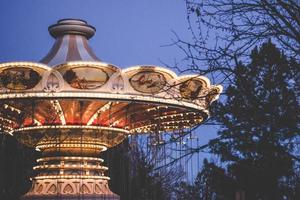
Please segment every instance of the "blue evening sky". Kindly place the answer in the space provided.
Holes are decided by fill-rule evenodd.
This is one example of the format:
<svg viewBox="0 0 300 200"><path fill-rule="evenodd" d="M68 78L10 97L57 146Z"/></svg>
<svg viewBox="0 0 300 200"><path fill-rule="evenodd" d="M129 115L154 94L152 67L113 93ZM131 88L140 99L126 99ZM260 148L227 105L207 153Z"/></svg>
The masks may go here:
<svg viewBox="0 0 300 200"><path fill-rule="evenodd" d="M0 0L1 43L0 54L0 62L20 60L28 60L37 61L47 53L53 43L53 40L47 30L48 26L63 18L80 18L85 20L97 29L96 35L91 39L90 44L98 56L103 60L119 66L123 68L126 67L139 64L150 64L161 65L160 59L171 64L175 58L178 59L182 58L180 51L175 47L161 47L162 45L169 44L174 36L171 31L173 30L179 35L185 38L189 37L187 26L185 4L183 0L86 0Z"/></svg>
<svg viewBox="0 0 300 200"><path fill-rule="evenodd" d="M145 64L162 65L161 60L171 65L175 60L181 60L183 56L180 50L176 47L161 47L164 45L169 44L174 36L172 32L173 30L182 38L189 40L191 37L187 27L186 12L185 4L183 0L76 0L0 0L0 24L1 28L0 37L0 62L17 61L38 61L48 52L54 41L48 33L48 26L63 18L80 18L85 20L97 29L95 36L90 40L90 44L95 52L103 61L114 64L122 68L140 64ZM202 127L197 131L202 144L208 141L209 138L215 137L216 130L211 127ZM201 158L208 155L201 154Z"/></svg>

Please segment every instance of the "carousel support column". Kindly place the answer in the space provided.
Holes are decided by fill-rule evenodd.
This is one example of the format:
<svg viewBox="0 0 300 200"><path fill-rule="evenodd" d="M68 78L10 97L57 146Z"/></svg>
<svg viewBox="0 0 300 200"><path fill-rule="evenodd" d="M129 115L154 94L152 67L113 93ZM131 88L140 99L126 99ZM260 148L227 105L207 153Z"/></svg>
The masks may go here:
<svg viewBox="0 0 300 200"><path fill-rule="evenodd" d="M58 199L69 200L81 199L88 200L92 199L103 200L120 200L119 196L110 191L108 185L109 177L104 175L108 168L101 165L103 163L103 159L97 158L96 155L83 155L78 155L78 151L76 151L78 144L74 145L70 144L57 144L53 145L49 144L38 145L38 147L42 152L43 157L37 160L38 165L33 168L37 171L37 175L32 180L32 186L29 192L22 197L23 200L54 200ZM80 146L88 151L91 150L88 145L78 145ZM97 149L101 148L103 152L107 147L100 147L98 144ZM70 154L72 151L74 155Z"/></svg>

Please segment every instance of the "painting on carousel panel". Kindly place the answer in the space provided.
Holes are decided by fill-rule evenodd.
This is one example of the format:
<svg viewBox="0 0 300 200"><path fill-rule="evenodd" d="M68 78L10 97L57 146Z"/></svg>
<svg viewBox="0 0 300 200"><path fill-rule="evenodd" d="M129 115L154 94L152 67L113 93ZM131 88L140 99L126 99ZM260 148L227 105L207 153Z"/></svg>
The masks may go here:
<svg viewBox="0 0 300 200"><path fill-rule="evenodd" d="M198 80L187 80L182 83L179 88L181 96L186 99L194 100L198 97L200 93L203 88L203 82L202 82Z"/></svg>
<svg viewBox="0 0 300 200"><path fill-rule="evenodd" d="M91 68L79 67L77 68L68 69L68 70L64 72L63 76L66 82L72 87L78 89L95 89L99 88L106 83L109 77L105 71L99 68Z"/></svg>
<svg viewBox="0 0 300 200"><path fill-rule="evenodd" d="M141 71L132 76L130 79L131 86L136 90L143 93L155 93L161 91L166 84L166 80L163 74L159 73L160 72L148 71Z"/></svg>
<svg viewBox="0 0 300 200"><path fill-rule="evenodd" d="M5 88L13 90L25 90L34 88L40 81L41 77L39 73L30 68L20 67L15 67L13 68L8 68L3 70L0 74L0 88L4 87Z"/></svg>

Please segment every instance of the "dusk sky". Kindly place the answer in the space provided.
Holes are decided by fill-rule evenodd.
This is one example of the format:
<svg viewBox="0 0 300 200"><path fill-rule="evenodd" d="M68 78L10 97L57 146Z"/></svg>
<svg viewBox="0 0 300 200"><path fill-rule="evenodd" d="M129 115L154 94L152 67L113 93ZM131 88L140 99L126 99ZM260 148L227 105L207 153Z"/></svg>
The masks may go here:
<svg viewBox="0 0 300 200"><path fill-rule="evenodd" d="M149 64L154 65L163 65L160 60L171 65L175 59L179 61L183 58L183 55L177 47L161 47L171 43L174 38L173 30L183 39L189 40L190 36L187 26L185 1L181 0L111 0L107 1L101 0L0 0L0 21L1 25L0 40L0 62L19 61L33 61L37 62L48 53L54 41L48 32L48 26L63 18L79 18L85 20L97 29L95 36L90 40L90 44L97 56L104 61L118 66L122 68L137 65ZM215 128L202 127L198 131L201 143L207 142L209 138L215 137ZM206 156L201 153L201 157Z"/></svg>
<svg viewBox="0 0 300 200"><path fill-rule="evenodd" d="M176 59L181 59L182 55L178 48L174 47L161 47L164 45L171 43L171 39L174 38L172 31L174 31L183 38L189 38L189 33L187 27L185 3L181 0L154 0L150 1L146 0L113 0L107 1L89 0L6 0L0 0L1 31L1 37L0 62L20 60L28 60L37 61L43 57L47 53L54 41L48 33L48 26L63 18L79 18L85 20L97 29L95 36L91 39L90 43L96 54L103 60L121 67L126 67L139 64L148 64L161 65L160 59L171 64Z"/></svg>

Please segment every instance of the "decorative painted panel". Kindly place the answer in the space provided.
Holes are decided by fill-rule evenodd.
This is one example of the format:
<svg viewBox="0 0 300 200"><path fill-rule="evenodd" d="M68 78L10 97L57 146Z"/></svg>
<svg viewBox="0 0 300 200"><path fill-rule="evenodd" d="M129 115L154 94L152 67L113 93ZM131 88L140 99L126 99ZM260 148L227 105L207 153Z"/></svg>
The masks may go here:
<svg viewBox="0 0 300 200"><path fill-rule="evenodd" d="M8 68L3 70L0 74L0 88L5 88L13 90L25 90L34 88L40 81L42 77L41 77L39 73L34 70L30 68L22 67L15 67L11 68Z"/></svg>
<svg viewBox="0 0 300 200"><path fill-rule="evenodd" d="M197 99L201 91L204 87L204 83L202 81L195 79L190 79L192 80L187 80L182 82L179 87L179 89L180 93L183 98L193 100Z"/></svg>
<svg viewBox="0 0 300 200"><path fill-rule="evenodd" d="M129 80L132 87L136 90L143 93L156 93L163 89L166 84L166 80L163 74L153 71L141 71L132 76Z"/></svg>
<svg viewBox="0 0 300 200"><path fill-rule="evenodd" d="M63 73L63 77L67 83L69 83L71 87L78 89L95 89L100 87L105 84L108 80L108 74L103 70L99 68L87 67L75 67L77 68L72 68L67 70Z"/></svg>

